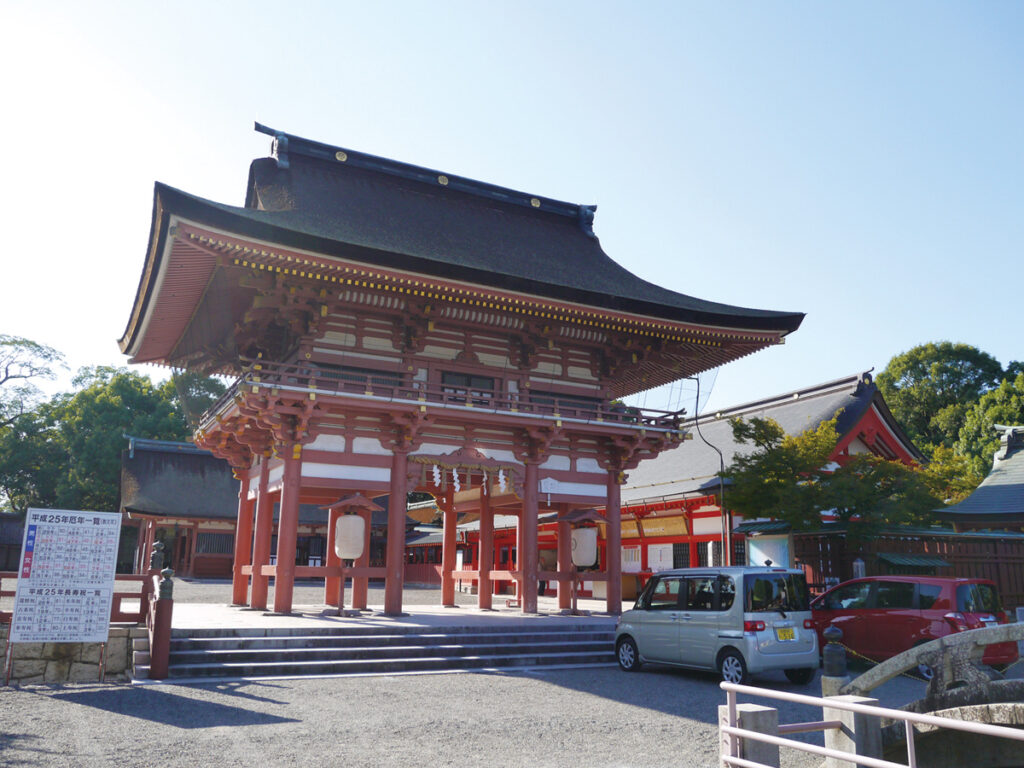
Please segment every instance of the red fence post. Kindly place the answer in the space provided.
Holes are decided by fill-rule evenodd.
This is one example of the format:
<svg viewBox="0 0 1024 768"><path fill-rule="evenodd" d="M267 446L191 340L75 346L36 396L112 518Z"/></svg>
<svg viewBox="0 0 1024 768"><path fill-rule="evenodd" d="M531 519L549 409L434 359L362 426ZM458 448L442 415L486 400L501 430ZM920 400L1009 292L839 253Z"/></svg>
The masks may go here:
<svg viewBox="0 0 1024 768"><path fill-rule="evenodd" d="M147 621L150 644L150 679L165 680L168 674L173 604L173 583L171 579L174 572L168 567L161 572L162 578L153 577L154 592L150 594L150 609Z"/></svg>

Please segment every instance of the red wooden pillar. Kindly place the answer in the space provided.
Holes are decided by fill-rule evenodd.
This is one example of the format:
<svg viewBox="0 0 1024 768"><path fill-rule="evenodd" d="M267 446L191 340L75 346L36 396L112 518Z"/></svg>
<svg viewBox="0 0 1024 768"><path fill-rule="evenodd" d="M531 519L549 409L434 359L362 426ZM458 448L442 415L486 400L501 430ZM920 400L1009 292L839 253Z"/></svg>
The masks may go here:
<svg viewBox="0 0 1024 768"><path fill-rule="evenodd" d="M455 607L455 580L452 574L456 563L456 524L457 520L454 503L454 490L450 485L446 491L443 512L442 582L442 605L446 607Z"/></svg>
<svg viewBox="0 0 1024 768"><path fill-rule="evenodd" d="M492 610L493 587L491 572L494 562L493 514L490 507L490 495L483 493L482 487L480 501L480 548L478 562L478 608L482 610Z"/></svg>
<svg viewBox="0 0 1024 768"><path fill-rule="evenodd" d="M372 514L370 510L362 509L357 513L364 519L364 540L363 555L355 561L356 567L369 567L370 563L371 528ZM368 577L363 576L352 578L352 608L364 611L367 607L368 583Z"/></svg>
<svg viewBox="0 0 1024 768"><path fill-rule="evenodd" d="M291 613L294 581L301 472L301 459L302 445L294 444L285 449L281 497L279 517L275 581L274 612L284 614Z"/></svg>
<svg viewBox="0 0 1024 768"><path fill-rule="evenodd" d="M269 563L273 524L273 506L269 490L269 457L265 455L261 458L259 478L257 486L255 520L255 532L253 546L252 565L253 569L250 607L254 609L266 610L268 601L269 577L255 573L256 569Z"/></svg>
<svg viewBox="0 0 1024 768"><path fill-rule="evenodd" d="M199 528L199 523L195 521L192 525L191 534L191 539L188 558L188 566L187 571L190 576L195 577L195 569L194 564L197 551L197 547Z"/></svg>
<svg viewBox="0 0 1024 768"><path fill-rule="evenodd" d="M329 511L327 539L326 567L336 567L342 564L341 560L337 555L335 549L337 520L343 515L343 509L335 508ZM328 576L325 580L325 594L324 599L325 605L345 608L339 604L339 589L341 577Z"/></svg>
<svg viewBox="0 0 1024 768"><path fill-rule="evenodd" d="M522 512L519 523L520 536L518 556L521 575L521 605L523 613L536 613L538 602L538 486L539 479L538 464L534 461L526 461L525 466L525 476Z"/></svg>
<svg viewBox="0 0 1024 768"><path fill-rule="evenodd" d="M557 567L560 577L557 587L559 609L566 610L571 608L572 582L564 577L571 576L573 571L571 551L571 540L572 532L570 523L566 520L558 521L557 540ZM564 516L568 511L568 505L563 505L562 512Z"/></svg>
<svg viewBox="0 0 1024 768"><path fill-rule="evenodd" d="M408 451L396 448L393 453L388 504L388 523L386 553L385 598L384 614L391 616L402 616L402 595L404 579L404 558L407 503L407 473Z"/></svg>
<svg viewBox="0 0 1024 768"><path fill-rule="evenodd" d="M607 487L606 524L606 572L607 576L606 593L606 611L612 615L621 615L622 591L621 562L621 490L619 482L619 471L611 470L608 474Z"/></svg>
<svg viewBox="0 0 1024 768"><path fill-rule="evenodd" d="M145 558L145 550L147 538L146 531L146 521L142 520L136 520L137 534L137 550L134 571L137 575L144 573L146 569Z"/></svg>
<svg viewBox="0 0 1024 768"><path fill-rule="evenodd" d="M238 606L247 604L249 577L241 572L244 565L251 565L253 528L254 500L249 500L248 495L251 482L248 475L240 480L239 503L234 546L233 571L233 589L232 604Z"/></svg>

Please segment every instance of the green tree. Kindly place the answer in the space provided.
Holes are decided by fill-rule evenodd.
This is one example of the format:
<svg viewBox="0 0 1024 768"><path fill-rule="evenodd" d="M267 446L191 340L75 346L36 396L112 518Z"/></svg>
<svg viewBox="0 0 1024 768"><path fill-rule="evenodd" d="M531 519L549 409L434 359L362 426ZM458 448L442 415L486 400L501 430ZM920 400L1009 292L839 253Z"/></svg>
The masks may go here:
<svg viewBox="0 0 1024 768"><path fill-rule="evenodd" d="M835 427L838 416L798 435L786 435L777 423L769 419L732 420L734 437L738 442L755 446L753 453L735 457L724 475L731 483L727 505L747 518L769 517L789 522L797 532L820 528L822 514L827 512L847 524L852 535L866 535L877 526L920 522L930 519L930 511L940 506L925 476L918 468L864 454L850 457L840 466L829 460L838 441Z"/></svg>
<svg viewBox="0 0 1024 768"><path fill-rule="evenodd" d="M172 403L182 422L194 431L198 427L199 417L225 393L226 387L220 380L191 371L176 371L160 388L162 396Z"/></svg>
<svg viewBox="0 0 1024 768"><path fill-rule="evenodd" d="M771 419L753 418L748 421L737 419L730 420L735 440L739 443L754 446L755 450L747 455L736 455L723 475L730 483L727 499L731 509L751 518L768 517L787 521L797 530L806 530L820 526L820 512L827 507L822 480L825 468L837 443L836 418L798 435L787 435L778 423Z"/></svg>
<svg viewBox="0 0 1024 768"><path fill-rule="evenodd" d="M5 428L0 430L0 511L6 512L23 513L30 507L57 507L57 487L65 461L65 454L54 430L50 404L43 404L18 416Z"/></svg>
<svg viewBox="0 0 1024 768"><path fill-rule="evenodd" d="M37 403L41 395L35 383L40 380L51 380L55 377L56 369L65 368L63 355L55 349L21 337L0 334L0 429L8 426Z"/></svg>
<svg viewBox="0 0 1024 768"><path fill-rule="evenodd" d="M876 382L893 414L920 450L930 456L938 446L952 447L957 439L968 409L982 394L998 385L1003 375L1003 368L996 359L973 346L945 341L920 345L892 358L886 367L876 378Z"/></svg>
<svg viewBox="0 0 1024 768"><path fill-rule="evenodd" d="M186 440L190 432L164 386L157 386L148 378L125 369L101 366L81 369L73 381L79 391L57 398L52 405L55 425L66 463L57 486L57 503L63 508L106 510L116 509L120 474L120 454L125 445L124 435L179 441Z"/></svg>
<svg viewBox="0 0 1024 768"><path fill-rule="evenodd" d="M977 403L968 410L956 447L958 452L970 458L976 473L984 477L991 468L994 454L999 444L999 438L994 428L996 424L1011 426L1024 425L1024 373L1020 373L1012 380L1004 379L999 386L981 396Z"/></svg>
<svg viewBox="0 0 1024 768"><path fill-rule="evenodd" d="M980 470L972 458L945 446L938 446L934 451L929 461L921 470L934 495L948 505L957 503L971 494L985 477L985 472Z"/></svg>

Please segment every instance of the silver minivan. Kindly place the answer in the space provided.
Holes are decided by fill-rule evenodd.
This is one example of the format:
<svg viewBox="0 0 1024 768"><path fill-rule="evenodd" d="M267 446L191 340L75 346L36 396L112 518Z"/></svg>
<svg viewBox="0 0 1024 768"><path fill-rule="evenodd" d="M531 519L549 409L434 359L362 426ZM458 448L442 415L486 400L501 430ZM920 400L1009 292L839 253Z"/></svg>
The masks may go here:
<svg viewBox="0 0 1024 768"><path fill-rule="evenodd" d="M724 680L735 683L748 682L750 674L781 669L792 683L809 684L819 664L819 651L804 573L800 570L768 567L717 567L668 570L653 575L631 610L621 615L616 630L616 656L621 669L635 672L645 661L720 672Z"/></svg>

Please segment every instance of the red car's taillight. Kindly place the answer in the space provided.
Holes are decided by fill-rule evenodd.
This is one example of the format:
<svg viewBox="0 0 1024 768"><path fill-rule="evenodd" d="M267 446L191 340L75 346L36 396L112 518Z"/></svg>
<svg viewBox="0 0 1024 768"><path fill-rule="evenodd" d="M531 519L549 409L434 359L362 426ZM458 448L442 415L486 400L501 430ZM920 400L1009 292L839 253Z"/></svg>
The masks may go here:
<svg viewBox="0 0 1024 768"><path fill-rule="evenodd" d="M815 625L814 621L810 619L805 619L803 625L805 629L814 629Z"/></svg>
<svg viewBox="0 0 1024 768"><path fill-rule="evenodd" d="M965 616L959 612L951 612L946 614L945 614L943 618L948 621L955 631L967 631L969 627Z"/></svg>
<svg viewBox="0 0 1024 768"><path fill-rule="evenodd" d="M758 632L763 631L767 628L765 622L761 621L744 621L744 632Z"/></svg>

